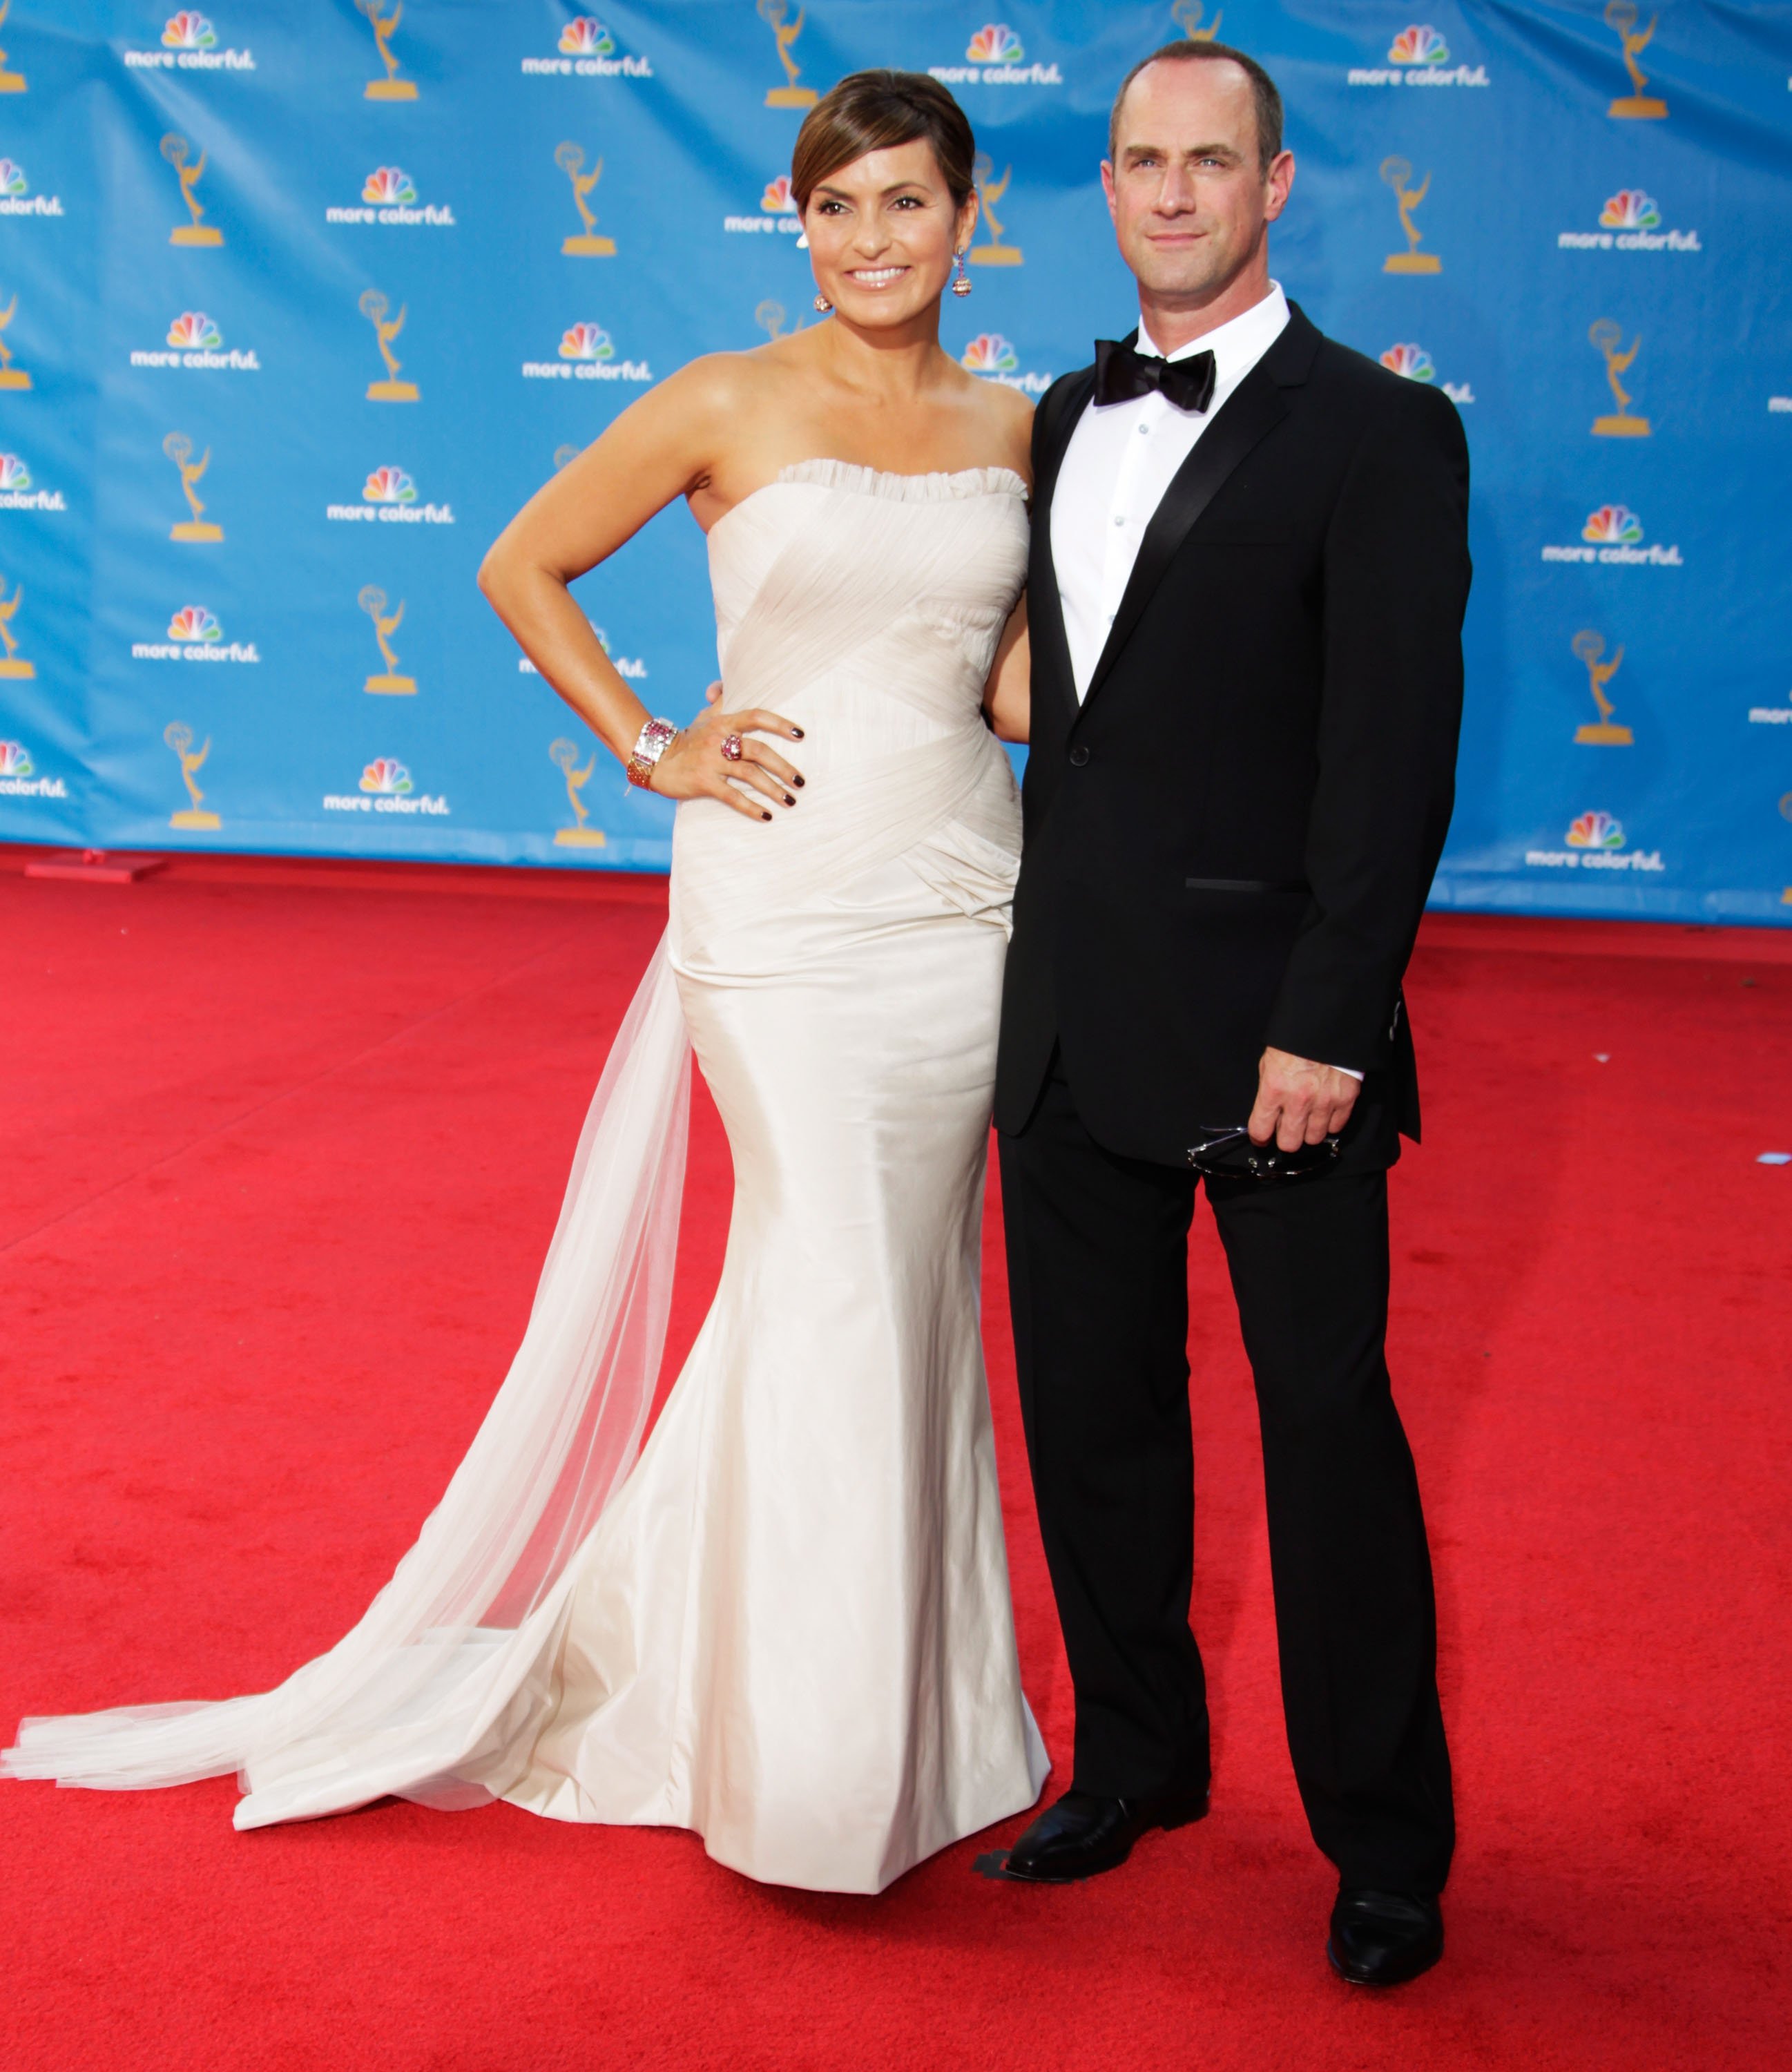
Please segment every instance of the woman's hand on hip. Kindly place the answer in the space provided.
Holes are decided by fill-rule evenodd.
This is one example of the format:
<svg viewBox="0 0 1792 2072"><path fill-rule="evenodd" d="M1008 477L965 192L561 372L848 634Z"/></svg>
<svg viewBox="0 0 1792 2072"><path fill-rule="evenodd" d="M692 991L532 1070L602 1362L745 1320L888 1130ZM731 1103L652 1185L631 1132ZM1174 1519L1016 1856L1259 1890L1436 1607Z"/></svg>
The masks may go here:
<svg viewBox="0 0 1792 2072"><path fill-rule="evenodd" d="M795 741L804 738L801 729L779 715L759 707L727 712L720 705L722 687L719 681L709 687L709 709L673 738L653 768L651 789L676 800L709 796L725 803L747 816L763 821L773 818L767 804L791 808L805 779L776 749L752 736L767 734Z"/></svg>

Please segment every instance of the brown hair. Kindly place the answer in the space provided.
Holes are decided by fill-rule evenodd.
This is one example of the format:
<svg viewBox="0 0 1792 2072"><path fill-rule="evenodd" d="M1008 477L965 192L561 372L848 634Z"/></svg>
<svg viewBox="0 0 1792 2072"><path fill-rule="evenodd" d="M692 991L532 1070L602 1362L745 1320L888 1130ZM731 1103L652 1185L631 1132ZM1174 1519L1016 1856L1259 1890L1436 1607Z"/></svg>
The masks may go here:
<svg viewBox="0 0 1792 2072"><path fill-rule="evenodd" d="M1162 46L1135 64L1122 80L1110 115L1108 146L1110 161L1116 150L1120 109L1128 88L1144 68L1157 61L1227 61L1239 65L1248 76L1253 94L1260 171L1265 172L1282 147L1284 113L1280 94L1269 75L1256 60L1239 48L1216 42L1183 39Z"/></svg>
<svg viewBox="0 0 1792 2072"><path fill-rule="evenodd" d="M802 124L793 151L790 183L799 211L805 211L813 190L832 173L869 153L923 139L930 143L956 207L962 208L974 190L975 138L964 113L946 88L927 74L881 68L857 72L842 79L812 109Z"/></svg>

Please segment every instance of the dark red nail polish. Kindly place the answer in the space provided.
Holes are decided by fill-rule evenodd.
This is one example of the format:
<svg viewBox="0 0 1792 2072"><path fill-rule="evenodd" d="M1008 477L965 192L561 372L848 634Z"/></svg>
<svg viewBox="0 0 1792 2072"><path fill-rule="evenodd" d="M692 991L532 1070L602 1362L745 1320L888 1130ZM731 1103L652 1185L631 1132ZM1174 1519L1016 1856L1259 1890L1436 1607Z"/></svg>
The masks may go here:
<svg viewBox="0 0 1792 2072"><path fill-rule="evenodd" d="M794 783L799 788L804 787L806 780L799 774L793 779Z"/></svg>
<svg viewBox="0 0 1792 2072"><path fill-rule="evenodd" d="M762 819L766 821L770 821L773 817L769 811L762 811Z"/></svg>
<svg viewBox="0 0 1792 2072"><path fill-rule="evenodd" d="M793 726L791 730L793 738L799 739L804 738L804 730L799 727Z"/></svg>
<svg viewBox="0 0 1792 2072"><path fill-rule="evenodd" d="M793 807L795 801L793 795L787 793L784 796L784 802L787 806Z"/></svg>

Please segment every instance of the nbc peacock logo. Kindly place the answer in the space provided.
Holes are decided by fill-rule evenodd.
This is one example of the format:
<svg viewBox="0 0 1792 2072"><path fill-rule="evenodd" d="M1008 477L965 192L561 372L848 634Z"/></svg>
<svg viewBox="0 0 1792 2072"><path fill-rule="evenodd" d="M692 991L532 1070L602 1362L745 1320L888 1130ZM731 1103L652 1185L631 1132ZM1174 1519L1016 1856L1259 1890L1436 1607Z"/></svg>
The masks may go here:
<svg viewBox="0 0 1792 2072"><path fill-rule="evenodd" d="M211 372L260 372L259 357L252 348L226 348L222 331L214 319L203 310L183 311L171 321L162 346L131 351L129 362L133 368L161 368Z"/></svg>
<svg viewBox="0 0 1792 2072"><path fill-rule="evenodd" d="M171 617L167 631L167 639L176 643L216 642L222 640L222 627L214 615L204 606L189 605L180 609Z"/></svg>
<svg viewBox="0 0 1792 2072"><path fill-rule="evenodd" d="M1435 382L1436 369L1429 355L1420 345L1398 342L1379 356L1381 365L1405 379L1424 384Z"/></svg>
<svg viewBox="0 0 1792 2072"><path fill-rule="evenodd" d="M616 39L603 23L594 16L580 15L564 23L552 56L522 58L520 68L524 76L643 79L655 76L650 60L631 53L619 53Z"/></svg>
<svg viewBox="0 0 1792 2072"><path fill-rule="evenodd" d="M1018 36L1007 24L997 23L984 26L972 36L964 54L967 63L979 65L1017 64L1024 60L1024 49Z"/></svg>
<svg viewBox="0 0 1792 2072"><path fill-rule="evenodd" d="M1616 851L1625 847L1626 837L1622 824L1616 817L1603 811L1589 811L1576 816L1566 831L1565 840L1569 847L1583 850Z"/></svg>
<svg viewBox="0 0 1792 2072"><path fill-rule="evenodd" d="M11 452L0 452L0 510L31 510L63 512L68 508L62 492L35 487L31 470L23 458Z"/></svg>
<svg viewBox="0 0 1792 2072"><path fill-rule="evenodd" d="M1621 189L1606 200L1599 219L1602 227L1618 230L1653 229L1662 222L1659 210L1653 198L1640 189Z"/></svg>
<svg viewBox="0 0 1792 2072"><path fill-rule="evenodd" d="M992 376L1011 372L1018 369L1018 358L1012 344L1000 333L983 333L971 340L962 354L960 364L968 371L978 375Z"/></svg>
<svg viewBox="0 0 1792 2072"><path fill-rule="evenodd" d="M1645 530L1641 516L1622 503L1605 503L1587 513L1577 543L1544 545L1541 557L1545 562L1572 562L1624 566L1682 566L1683 559L1678 545L1645 544Z"/></svg>
<svg viewBox="0 0 1792 2072"><path fill-rule="evenodd" d="M223 336L216 323L203 311L182 312L172 323L166 335L167 345L186 351L217 350L223 347Z"/></svg>
<svg viewBox="0 0 1792 2072"><path fill-rule="evenodd" d="M417 188L411 175L399 166L380 165L369 173L362 186L358 202L325 208L326 223L410 228L422 227L457 227L452 208L440 204L420 204Z"/></svg>
<svg viewBox="0 0 1792 2072"><path fill-rule="evenodd" d="M802 234L802 224L788 174L780 173L767 180L762 191L757 214L730 214L724 216L723 228L727 233L787 233L797 237L799 249L807 249L807 240Z"/></svg>
<svg viewBox="0 0 1792 2072"><path fill-rule="evenodd" d="M11 797L66 799L69 795L64 779L37 775L31 754L23 742L0 738L0 796Z"/></svg>
<svg viewBox="0 0 1792 2072"><path fill-rule="evenodd" d="M569 327L563 332L558 349L561 359L576 361L608 361L614 357L614 346L606 331L595 323L581 322Z"/></svg>
<svg viewBox="0 0 1792 2072"><path fill-rule="evenodd" d="M59 195L31 195L25 168L9 156L0 157L0 216L60 217L64 213Z"/></svg>
<svg viewBox="0 0 1792 2072"><path fill-rule="evenodd" d="M132 660L181 662L259 664L261 659L256 643L227 641L218 617L204 605L188 603L171 614L163 638L159 641L133 642L130 650Z"/></svg>
<svg viewBox="0 0 1792 2072"><path fill-rule="evenodd" d="M931 76L948 85L973 84L999 86L1062 85L1062 76L1057 64L1027 63L1021 38L1009 25L999 21L985 23L971 35L960 64L930 67Z"/></svg>
<svg viewBox="0 0 1792 2072"><path fill-rule="evenodd" d="M1523 861L1529 868L1650 874L1662 872L1665 867L1658 851L1628 849L1626 828L1617 816L1601 809L1581 812L1571 821L1562 838L1564 846L1554 849L1527 850Z"/></svg>
<svg viewBox="0 0 1792 2072"><path fill-rule="evenodd" d="M1486 87L1491 84L1484 65L1450 64L1450 51L1444 35L1432 25L1420 23L1408 25L1394 35L1380 65L1349 68L1346 83L1350 86L1408 87Z"/></svg>
<svg viewBox="0 0 1792 2072"><path fill-rule="evenodd" d="M355 791L326 795L322 802L325 812L411 816L446 816L450 810L446 797L420 792L406 764L395 756L380 755L368 762L362 770Z"/></svg>
<svg viewBox="0 0 1792 2072"><path fill-rule="evenodd" d="M581 321L567 327L561 336L556 360L524 362L521 371L524 378L540 379L614 380L645 383L653 379L647 361L617 358L615 344L606 328L594 321Z"/></svg>
<svg viewBox="0 0 1792 2072"><path fill-rule="evenodd" d="M417 492L413 479L401 467L384 464L370 472L363 487L363 500L372 504L411 504L416 502Z"/></svg>
<svg viewBox="0 0 1792 2072"><path fill-rule="evenodd" d="M1436 382L1436 369L1430 355L1421 345L1409 342L1395 343L1379 356L1380 364L1400 377L1428 385ZM1472 385L1467 383L1442 383L1443 392L1459 405L1474 402Z"/></svg>
<svg viewBox="0 0 1792 2072"><path fill-rule="evenodd" d="M1644 536L1642 523L1637 515L1623 504L1604 504L1590 512L1582 528L1582 540L1597 545L1640 543Z"/></svg>
<svg viewBox="0 0 1792 2072"><path fill-rule="evenodd" d="M179 69L189 72L253 72L256 68L253 52L246 48L222 48L215 24L199 10L182 9L166 18L157 46L124 48L121 55L126 68L151 71Z"/></svg>
<svg viewBox="0 0 1792 2072"><path fill-rule="evenodd" d="M573 57L607 57L613 54L615 47L614 39L599 20L586 16L567 23L557 44L561 53Z"/></svg>
<svg viewBox="0 0 1792 2072"><path fill-rule="evenodd" d="M203 14L191 10L181 10L169 18L164 27L160 41L165 47L177 51L210 51L216 47L217 39L212 24Z"/></svg>
<svg viewBox="0 0 1792 2072"><path fill-rule="evenodd" d="M329 504L326 508L327 519L348 522L454 524L452 506L421 500L413 477L401 466L389 462L371 469L364 483L359 503Z"/></svg>
<svg viewBox="0 0 1792 2072"><path fill-rule="evenodd" d="M1558 232L1557 249L1636 253L1701 253L1704 248L1697 232L1663 227L1663 212L1656 199L1642 188L1625 187L1608 196L1599 213L1597 228Z"/></svg>
<svg viewBox="0 0 1792 2072"><path fill-rule="evenodd" d="M1393 39L1387 53L1387 63L1402 67L1444 65L1450 56L1445 39L1437 30L1428 24L1415 24L1403 29Z"/></svg>

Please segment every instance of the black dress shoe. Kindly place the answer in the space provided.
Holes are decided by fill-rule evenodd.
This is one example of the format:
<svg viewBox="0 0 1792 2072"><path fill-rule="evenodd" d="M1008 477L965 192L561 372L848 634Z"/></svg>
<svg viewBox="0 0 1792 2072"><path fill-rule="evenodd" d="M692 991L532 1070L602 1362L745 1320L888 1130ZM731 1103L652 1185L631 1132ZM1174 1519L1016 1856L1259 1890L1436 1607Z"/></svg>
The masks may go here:
<svg viewBox="0 0 1792 2072"><path fill-rule="evenodd" d="M1435 1898L1360 1888L1342 1887L1332 1914L1326 1952L1332 1966L1347 1982L1372 1985L1394 1985L1415 1978L1437 1963L1443 1952L1443 1926L1440 1906Z"/></svg>
<svg viewBox="0 0 1792 2072"><path fill-rule="evenodd" d="M1025 1830L1009 1855L1005 1868L1009 1877L1040 1882L1072 1882L1116 1868L1126 1860L1136 1840L1153 1828L1174 1829L1204 1817L1209 1806L1206 1791L1180 1791L1133 1799L1104 1797L1071 1789Z"/></svg>

